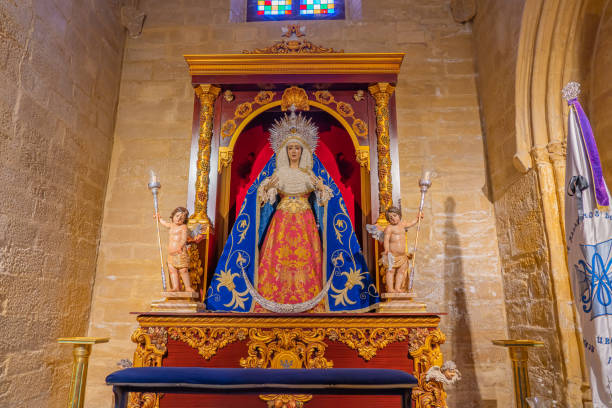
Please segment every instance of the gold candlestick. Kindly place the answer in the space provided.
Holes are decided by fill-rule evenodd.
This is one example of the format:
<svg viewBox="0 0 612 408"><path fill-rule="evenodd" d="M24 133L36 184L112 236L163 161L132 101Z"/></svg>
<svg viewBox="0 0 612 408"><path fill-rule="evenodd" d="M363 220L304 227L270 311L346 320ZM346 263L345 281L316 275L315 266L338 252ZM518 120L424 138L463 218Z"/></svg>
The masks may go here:
<svg viewBox="0 0 612 408"><path fill-rule="evenodd" d="M492 343L499 346L508 347L512 363L514 382L516 408L528 408L528 405L525 399L531 395L528 371L528 347L543 347L544 343L540 341L528 340L493 340Z"/></svg>
<svg viewBox="0 0 612 408"><path fill-rule="evenodd" d="M82 408L84 403L88 364L89 356L91 352L91 348L93 344L104 343L108 342L110 338L82 337L67 337L58 339L58 343L62 343L73 344L73 368L70 391L70 396L68 404L68 408Z"/></svg>

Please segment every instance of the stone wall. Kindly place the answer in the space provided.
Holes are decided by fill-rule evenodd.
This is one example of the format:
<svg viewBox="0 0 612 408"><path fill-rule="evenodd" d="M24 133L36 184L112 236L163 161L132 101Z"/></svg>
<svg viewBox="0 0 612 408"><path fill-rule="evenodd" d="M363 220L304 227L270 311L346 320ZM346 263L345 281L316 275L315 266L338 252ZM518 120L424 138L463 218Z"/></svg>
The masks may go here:
<svg viewBox="0 0 612 408"><path fill-rule="evenodd" d="M438 173L428 198L421 238L419 269L415 289L427 302L431 311L448 311L441 326L448 336L444 350L446 358L456 360L465 377L459 390L450 390L450 406L506 407L512 402L510 366L505 350L491 346L491 339L507 337L493 208L483 191L486 178L474 69L471 26L454 23L450 13L448 1L391 0L383 2L368 0L362 2L361 20L305 22L309 41L349 52L405 52L406 56L397 89L397 101L402 201L407 216L413 216L418 204L417 180L423 163L433 165ZM135 347L129 338L136 325L129 312L148 310L151 300L157 299L160 288L159 265L151 196L146 187L149 167L158 170L162 180L161 211L165 216L173 208L186 202L193 107L193 94L183 53L238 53L245 49L267 46L280 38L282 22L248 23L230 23L230 2L140 0L140 8L148 15L141 38L127 39L118 111L89 334L97 336L110 336L114 341L107 347L98 349L90 367L88 407L107 406L111 394L102 380L120 358L131 358Z"/></svg>
<svg viewBox="0 0 612 408"><path fill-rule="evenodd" d="M516 118L515 87L519 38L523 14L524 0L512 1L478 1L478 12L474 21L474 32L478 77L478 83L489 174L489 194L494 203L506 309L509 338L525 338L543 340L547 345L546 350L531 353L531 382L536 395L563 396L563 364L560 354L560 346L556 325L553 289L550 280L550 269L547 244L536 171L531 170L524 174L514 169L513 158L516 151Z"/></svg>
<svg viewBox="0 0 612 408"><path fill-rule="evenodd" d="M603 14L600 21L599 28L594 44L594 53L592 59L590 85L590 101L580 98L591 112L590 118L594 133L597 142L604 173L608 186L612 186L612 140L609 136L612 132L612 98L612 47L612 8L606 0Z"/></svg>
<svg viewBox="0 0 612 408"><path fill-rule="evenodd" d="M105 0L80 1L50 0L44 1L11 0L0 2L0 282L0 324L2 331L0 342L0 407L59 407L67 404L72 362L71 346L56 344L57 337L86 335L89 316L103 206L110 159L124 40L123 30L114 7Z"/></svg>

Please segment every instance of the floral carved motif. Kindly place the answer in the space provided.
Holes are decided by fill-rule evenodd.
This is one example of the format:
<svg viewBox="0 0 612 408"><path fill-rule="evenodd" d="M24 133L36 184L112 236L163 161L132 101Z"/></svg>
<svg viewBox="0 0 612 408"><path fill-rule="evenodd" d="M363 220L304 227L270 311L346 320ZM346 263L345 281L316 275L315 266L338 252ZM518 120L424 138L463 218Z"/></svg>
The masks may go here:
<svg viewBox="0 0 612 408"><path fill-rule="evenodd" d="M330 328L326 330L327 336L330 340L341 342L351 348L357 350L359 356L366 361L370 360L381 350L391 343L405 340L409 333L409 328Z"/></svg>
<svg viewBox="0 0 612 408"><path fill-rule="evenodd" d="M208 360L214 356L218 350L233 342L246 339L247 329L243 328L210 328L188 327L172 327L168 329L168 334L171 339L184 342L194 349L197 349L199 354L203 357Z"/></svg>

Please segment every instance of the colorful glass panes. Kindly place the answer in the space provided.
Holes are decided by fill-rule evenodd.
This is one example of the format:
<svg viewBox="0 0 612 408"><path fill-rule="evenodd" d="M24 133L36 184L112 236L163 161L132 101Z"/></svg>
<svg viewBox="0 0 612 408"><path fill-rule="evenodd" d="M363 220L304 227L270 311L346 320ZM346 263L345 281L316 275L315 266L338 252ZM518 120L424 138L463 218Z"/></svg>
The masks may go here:
<svg viewBox="0 0 612 408"><path fill-rule="evenodd" d="M257 0L257 15L288 15L292 14L292 0Z"/></svg>
<svg viewBox="0 0 612 408"><path fill-rule="evenodd" d="M303 15L329 14L334 14L336 10L335 5L335 0L300 0L300 14Z"/></svg>

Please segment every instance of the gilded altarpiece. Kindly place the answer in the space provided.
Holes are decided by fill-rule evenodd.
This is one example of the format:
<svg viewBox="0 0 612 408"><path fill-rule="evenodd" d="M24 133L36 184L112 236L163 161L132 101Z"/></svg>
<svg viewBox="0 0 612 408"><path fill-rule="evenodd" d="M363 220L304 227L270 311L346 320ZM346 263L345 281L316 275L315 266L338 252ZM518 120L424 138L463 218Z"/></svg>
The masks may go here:
<svg viewBox="0 0 612 408"><path fill-rule="evenodd" d="M201 294L205 293L224 242L233 223L251 168L257 166L265 152L266 131L273 119L286 112L291 105L312 117L321 132L321 143L337 169L337 177L362 249L378 290L381 284L377 269L378 248L365 229L366 223L385 222L381 214L392 205L401 205L394 93L403 53L352 54L317 46L303 39L296 26L289 26L287 38L270 47L235 55L185 55L195 92L188 204L191 225L200 224L205 238L192 255L192 280ZM413 393L413 406L417 408L446 407L446 394L440 382L425 380L428 369L443 363L440 347L446 338L438 328L441 315L433 313L396 314L370 313L316 313L294 314L244 313L176 313L153 312L138 314L139 327L131 338L135 344L134 366L194 366L219 367L310 368L359 367L401 369L414 374L419 382ZM212 395L208 396L139 394L130 395L130 407L168 408L173 407L239 407L312 408L361 406L392 407L399 406L399 397L283 395Z"/></svg>

